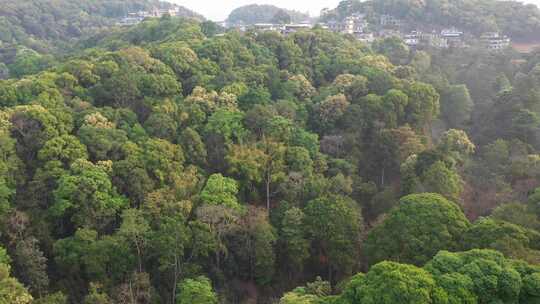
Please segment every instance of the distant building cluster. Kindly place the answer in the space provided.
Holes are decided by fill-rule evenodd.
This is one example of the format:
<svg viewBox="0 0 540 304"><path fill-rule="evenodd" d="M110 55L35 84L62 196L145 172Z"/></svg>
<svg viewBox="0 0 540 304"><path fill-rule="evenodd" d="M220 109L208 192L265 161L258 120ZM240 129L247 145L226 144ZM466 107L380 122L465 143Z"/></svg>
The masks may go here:
<svg viewBox="0 0 540 304"><path fill-rule="evenodd" d="M388 14L384 14L377 17L368 19L366 15L361 13L355 13L340 20L332 20L322 23L315 24L310 21L293 24L260 23L248 25L244 24L229 24L225 21L217 23L223 27L236 29L242 31L253 30L263 32L271 31L281 33L285 35L312 28L316 25L331 31L354 36L357 40L367 43L372 43L377 38L400 37L406 45L412 48L423 47L430 47L443 49L450 48L462 48L467 47L468 43L482 46L489 50L497 51L510 47L512 41L509 37L497 32L484 34L480 36L466 35L463 31L455 27L436 29L410 30L412 26L403 20ZM177 15L177 9L170 10L153 10L146 12L131 13L123 20L124 24L137 23L148 17L160 17L166 14L173 16ZM323 9L320 16L328 16L332 12L328 9Z"/></svg>
<svg viewBox="0 0 540 304"><path fill-rule="evenodd" d="M416 47L420 45L424 46L428 46L438 48L461 48L466 46L464 33L456 28L447 28L449 29L444 29L439 32L434 30L428 33L423 32L419 31L412 31L408 33L400 35L403 39L406 44L411 47Z"/></svg>
<svg viewBox="0 0 540 304"><path fill-rule="evenodd" d="M428 33L423 33L419 31L412 31L408 33L400 35L406 44L411 47L423 46L427 46L439 48L462 48L467 46L464 32L454 28L450 28L448 29L444 29L439 33L435 31ZM511 46L511 39L507 36L497 32L489 32L483 34L479 37L471 37L468 41L479 45L489 50L497 51L499 50L503 50Z"/></svg>
<svg viewBox="0 0 540 304"><path fill-rule="evenodd" d="M374 41L375 37L373 33L369 29L369 23L366 18L365 14L354 14L347 17L342 21L330 21L325 24L320 24L324 27L334 32L337 32L345 34L354 35L358 39L364 42L370 43Z"/></svg>
<svg viewBox="0 0 540 304"><path fill-rule="evenodd" d="M118 23L119 25L126 26L138 24L147 18L160 18L166 15L175 16L180 16L180 7L174 7L169 9L164 9L154 8L150 10L146 11L131 12L125 17L121 19Z"/></svg>
<svg viewBox="0 0 540 304"><path fill-rule="evenodd" d="M411 25L407 23L403 20L387 14L380 15L376 20L375 24L370 24L364 14L356 13L347 17L342 21L337 21L333 20L321 25L332 31L347 34L353 35L361 41L369 43L374 41L374 38L400 37L406 45L413 48L420 47L449 48L462 48L467 47L467 43L476 44L484 47L489 50L501 50L510 47L511 43L511 38L500 33L485 33L479 37L470 35L466 37L465 33L457 28L453 27L442 29L430 29L426 31L418 30L407 31L403 28L411 28ZM325 9L321 11L321 16L329 15L330 11ZM373 21L373 17L369 20Z"/></svg>

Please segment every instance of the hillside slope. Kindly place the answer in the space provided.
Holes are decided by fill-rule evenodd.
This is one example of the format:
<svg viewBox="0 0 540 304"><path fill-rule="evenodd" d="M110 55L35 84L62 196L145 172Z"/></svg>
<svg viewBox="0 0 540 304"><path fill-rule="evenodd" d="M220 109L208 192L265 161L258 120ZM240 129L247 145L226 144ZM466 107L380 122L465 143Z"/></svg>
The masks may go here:
<svg viewBox="0 0 540 304"><path fill-rule="evenodd" d="M141 10L148 10L156 7L165 8L173 6L172 4L153 0L129 0L125 1L115 0L110 1L106 0L73 1L65 0L40 0L22 1L0 0L0 46L22 45L40 52L46 52L63 48L73 40L82 37L94 34L116 23L118 19L124 16L129 12ZM185 8L181 8L182 15L189 17L198 17L202 19L201 16Z"/></svg>
<svg viewBox="0 0 540 304"><path fill-rule="evenodd" d="M501 31L515 39L520 40L535 39L540 37L540 9L532 4L525 4L515 1L479 0L434 0L424 1L402 0L373 0L369 1L345 0L340 3L336 9L323 16L323 20L334 19L341 19L358 12L365 13L374 19L383 14L388 14L401 19L412 25L417 24L429 24L437 26L457 26L464 30L477 34L489 31Z"/></svg>
<svg viewBox="0 0 540 304"><path fill-rule="evenodd" d="M227 20L227 22L234 24L249 24L262 23L301 22L310 19L309 15L300 12L284 9L271 5L263 5L251 4L253 5L248 5L237 8L231 12ZM289 16L291 20L287 20Z"/></svg>

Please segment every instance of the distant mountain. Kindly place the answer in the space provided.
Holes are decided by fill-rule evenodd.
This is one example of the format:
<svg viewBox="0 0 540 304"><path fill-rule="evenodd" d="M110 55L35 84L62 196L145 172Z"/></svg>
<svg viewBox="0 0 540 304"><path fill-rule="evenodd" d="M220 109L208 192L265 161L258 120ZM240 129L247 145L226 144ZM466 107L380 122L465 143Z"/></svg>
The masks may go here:
<svg viewBox="0 0 540 304"><path fill-rule="evenodd" d="M271 5L263 5L251 4L253 5L248 5L237 8L231 12L227 20L228 23L237 24L273 23L303 22L310 19L310 15L300 12L281 8Z"/></svg>
<svg viewBox="0 0 540 304"><path fill-rule="evenodd" d="M522 1L523 3L528 4L534 4L539 7L540 7L540 0L526 0Z"/></svg>

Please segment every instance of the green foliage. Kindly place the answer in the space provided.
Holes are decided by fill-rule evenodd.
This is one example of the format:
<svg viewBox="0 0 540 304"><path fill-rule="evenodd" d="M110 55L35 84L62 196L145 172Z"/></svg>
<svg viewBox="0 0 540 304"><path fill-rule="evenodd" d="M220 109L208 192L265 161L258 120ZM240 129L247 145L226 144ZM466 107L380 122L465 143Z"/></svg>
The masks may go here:
<svg viewBox="0 0 540 304"><path fill-rule="evenodd" d="M242 208L238 201L236 196L238 192L238 187L236 181L230 178L224 177L220 174L214 174L209 177L207 182L200 195L200 197L203 203L211 205L220 205L237 210L241 210Z"/></svg>
<svg viewBox="0 0 540 304"><path fill-rule="evenodd" d="M5 304L28 304L32 302L32 297L24 287L21 283L20 283L14 278L10 276L9 266L2 263L0 266L0 303Z"/></svg>
<svg viewBox="0 0 540 304"><path fill-rule="evenodd" d="M497 252L488 250L474 250L460 253L451 253L443 250L424 267L436 277L446 278L450 275L454 275L460 282L461 287L460 298L464 301L472 302L475 295L479 303L494 302L518 302L520 291L522 287L522 280L519 272L505 259L503 255ZM473 295L469 294L472 290ZM473 283L472 287L469 282Z"/></svg>
<svg viewBox="0 0 540 304"><path fill-rule="evenodd" d="M462 242L464 249L480 248L493 249L500 251L508 257L527 260L537 254L531 252L531 247L537 248L536 242L540 237L538 232L531 230L527 230L514 224L489 218L480 219L472 225L468 231L463 236Z"/></svg>
<svg viewBox="0 0 540 304"><path fill-rule="evenodd" d="M540 182L540 160L538 132L540 70L538 53L487 52L474 45L467 48L408 50L398 38L381 39L370 48L348 35L335 34L320 27L286 35L273 32L222 32L214 23L174 17L149 18L133 26L109 28L111 21L129 11L169 5L146 0L110 1L92 0L85 4L59 2L55 9L42 0L38 14L34 3L0 5L0 40L9 42L1 45L0 58L18 79L0 80L0 230L6 251L0 254L0 262L12 260L13 275L25 285L39 303L210 303L271 302L287 290L280 303L533 303L539 300L537 267L523 262L538 263L538 196L534 189ZM435 10L443 3L344 1L332 15L338 19L362 8L371 24L379 17L381 3L391 11L402 5L395 15L408 20L420 12ZM240 19L270 18L277 22L295 21L295 14L262 6L261 14L243 15ZM473 15L482 26L508 18L494 11ZM29 294L7 274L5 294ZM488 251L449 254L445 250L494 248L507 256ZM470 218L492 215L470 224L459 207L448 200L459 202ZM323 277L294 290L294 286L317 276ZM100 31L99 35L83 41L73 39ZM456 11L446 11L439 19L448 20ZM78 45L65 54L67 40ZM521 4L499 4L520 11ZM463 4L452 2L443 7L461 8ZM366 274L349 275L374 265ZM60 50L50 55L49 42ZM495 16L491 22L482 19L487 13ZM500 202L517 202L496 208Z"/></svg>
<svg viewBox="0 0 540 304"><path fill-rule="evenodd" d="M338 196L331 196L313 200L309 202L305 209L306 218L305 219L306 230L312 242L317 244L321 254L326 256L328 260L328 266L332 269L347 273L356 264L358 240L362 227L362 218L353 201L347 198Z"/></svg>
<svg viewBox="0 0 540 304"><path fill-rule="evenodd" d="M90 288L89 293L85 298L84 300L84 304L108 304L112 303L112 301L107 294L102 292L97 284L91 284Z"/></svg>
<svg viewBox="0 0 540 304"><path fill-rule="evenodd" d="M194 304L218 304L218 299L214 291L213 291L211 283L209 279L203 276L201 276L194 279L187 279L180 283L179 286L180 292L176 300L176 303L181 304L193 303Z"/></svg>
<svg viewBox="0 0 540 304"><path fill-rule="evenodd" d="M459 200L460 195L463 189L462 181L460 177L456 172L449 169L447 167L442 161L438 161L431 165L427 170L422 176L423 184L426 191L434 193L438 193L449 199L455 200Z"/></svg>
<svg viewBox="0 0 540 304"><path fill-rule="evenodd" d="M237 24L245 24L268 23L272 22L279 23L302 22L309 18L309 16L303 13L283 9L270 5L259 5L253 4L240 7L233 10L228 17L226 21Z"/></svg>
<svg viewBox="0 0 540 304"><path fill-rule="evenodd" d="M87 161L79 160L72 164L70 172L62 176L58 182L58 187L54 192L55 202L49 209L51 215L59 219L63 218L68 219L77 227L85 227L97 229L103 229L116 219L118 212L127 205L126 199L118 194L112 184L109 176L107 172L106 164L93 164Z"/></svg>
<svg viewBox="0 0 540 304"><path fill-rule="evenodd" d="M241 143L247 134L246 130L244 129L243 122L244 117L243 113L239 112L232 112L224 110L217 110L209 119L205 129L205 134L216 134L222 136L225 140L226 143L235 142L239 142Z"/></svg>
<svg viewBox="0 0 540 304"><path fill-rule="evenodd" d="M34 238L27 238L29 239L20 240L15 249L13 255L14 259L14 263L20 271L19 272L19 276L21 280L29 289L33 294L44 294L47 290L49 286L49 279L46 271L47 265L47 259L38 246L38 241Z"/></svg>
<svg viewBox="0 0 540 304"><path fill-rule="evenodd" d="M51 294L47 295L33 301L35 302L32 303L41 304L67 304L68 302L67 298L64 294L60 292L58 292Z"/></svg>
<svg viewBox="0 0 540 304"><path fill-rule="evenodd" d="M277 237L274 227L269 223L267 211L261 208L251 207L239 221L238 226L233 232L232 238L235 245L234 257L239 266L237 275L244 278L254 280L260 285L267 285L271 283L274 278L276 268L275 267L276 257L274 247Z"/></svg>
<svg viewBox="0 0 540 304"><path fill-rule="evenodd" d="M67 47L73 44L72 40L89 37L104 29L111 28L119 18L126 16L128 12L143 10L149 10L156 6L164 7L170 7L170 4L151 0L110 1L94 0L89 2L79 3L68 1L54 2L54 1L19 3L13 3L6 0L1 2L0 19L2 30L0 34L0 41L2 45L18 44L42 52L65 51ZM42 68L42 64L47 62L45 57L25 48L18 51L17 59L12 70L16 76L37 72ZM180 15L203 19L201 16L185 8L180 7ZM25 11L25 17L15 14L16 11ZM24 56L18 54L22 52Z"/></svg>
<svg viewBox="0 0 540 304"><path fill-rule="evenodd" d="M331 289L329 282L323 280L319 277L317 277L316 281L306 284L306 287L300 287L296 288L292 291L285 294L280 300L279 304L305 304L326 303L322 301L324 301L330 293Z"/></svg>
<svg viewBox="0 0 540 304"><path fill-rule="evenodd" d="M401 199L398 206L391 210L383 221L369 232L365 245L366 255L371 265L384 260L390 260L418 265L422 265L428 261L439 251L445 249L458 249L462 235L466 232L470 225L459 206L437 194L412 194Z"/></svg>
<svg viewBox="0 0 540 304"><path fill-rule="evenodd" d="M287 259L290 263L290 266L297 270L303 270L303 264L309 256L309 241L307 240L303 225L305 215L299 208L291 208L285 212L281 224L282 228L281 233L281 238L283 239L284 251L286 253Z"/></svg>
<svg viewBox="0 0 540 304"><path fill-rule="evenodd" d="M439 99L440 97L436 90L431 86L426 84L417 82L412 84L409 88L407 94L409 97L409 102L406 108L406 113L407 121L412 125L420 129L426 126L431 120L439 115Z"/></svg>
<svg viewBox="0 0 540 304"><path fill-rule="evenodd" d="M533 303L538 299L536 294L538 267L507 259L500 253L490 250L472 250L464 252L455 252L441 251L422 268L409 265L386 261L375 265L365 274L360 273L352 277L344 288L336 303L498 303Z"/></svg>
<svg viewBox="0 0 540 304"><path fill-rule="evenodd" d="M448 123L451 128L461 128L467 124L471 118L471 115L474 104L469 93L467 86L463 85L456 85L450 87L441 94L441 115Z"/></svg>
<svg viewBox="0 0 540 304"><path fill-rule="evenodd" d="M409 53L409 48L402 41L402 40L397 37L391 37L379 40L374 43L373 48L379 53L384 55L390 59L392 63L397 65L405 63L408 61Z"/></svg>
<svg viewBox="0 0 540 304"><path fill-rule="evenodd" d="M65 164L69 165L78 159L87 159L88 157L85 146L79 142L79 140L75 136L66 135L54 138L46 142L43 147L38 153L38 159L44 162L56 160L60 161Z"/></svg>
<svg viewBox="0 0 540 304"><path fill-rule="evenodd" d="M494 209L490 217L496 220L510 223L526 228L535 230L539 230L540 226L538 219L534 213L530 212L530 208L526 204L520 203L509 203L498 206L496 209Z"/></svg>
<svg viewBox="0 0 540 304"><path fill-rule="evenodd" d="M404 265L392 262L382 262L372 267L368 273L358 282L354 284L349 284L347 288L354 289L345 293L354 294L351 299L345 299L350 303L442 303L445 296L444 291L438 286L432 276L425 270L409 265Z"/></svg>

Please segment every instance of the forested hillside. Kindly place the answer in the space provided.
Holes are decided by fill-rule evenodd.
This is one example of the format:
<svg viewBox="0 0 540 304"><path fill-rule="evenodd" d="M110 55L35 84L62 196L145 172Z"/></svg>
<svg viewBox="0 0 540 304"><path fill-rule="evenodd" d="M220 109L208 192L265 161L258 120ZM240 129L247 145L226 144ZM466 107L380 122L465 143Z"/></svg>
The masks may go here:
<svg viewBox="0 0 540 304"><path fill-rule="evenodd" d="M73 54L47 68L30 61L26 71L37 71L0 81L0 303L33 304L166 304L265 303L298 304L537 303L540 299L540 87L540 52L523 55L509 51L489 52L483 49L411 50L396 38L383 39L369 46L353 38L319 28L283 35L276 32L229 32L217 36L215 24L190 19L163 17L98 35L78 43Z"/></svg>
<svg viewBox="0 0 540 304"><path fill-rule="evenodd" d="M484 32L499 31L511 36L518 40L540 40L540 10L535 4L526 5L519 1L473 0L431 0L423 1L401 0L372 0L368 1L346 0L341 2L337 8L324 17L324 19L343 18L355 12L367 13L372 18L376 18L382 14L388 14L407 21L407 23L419 26L426 25L438 25L444 27L456 26L463 30L476 34L480 34Z"/></svg>
<svg viewBox="0 0 540 304"><path fill-rule="evenodd" d="M261 5L253 4L240 7L233 10L229 15L226 22L233 24L247 24L245 25L260 23L281 23L302 22L310 20L310 16L307 14L295 11L283 9L272 5Z"/></svg>
<svg viewBox="0 0 540 304"><path fill-rule="evenodd" d="M79 39L91 36L103 31L109 31L119 20L130 12L172 7L172 4L155 0L87 0L83 1L57 0L26 0L22 1L0 0L0 79L8 76L8 66L13 76L20 76L22 71L27 74L27 65L37 65L44 67L51 65L55 57L64 53ZM180 8L180 14L186 17L195 17L203 20L202 16L184 8Z"/></svg>

